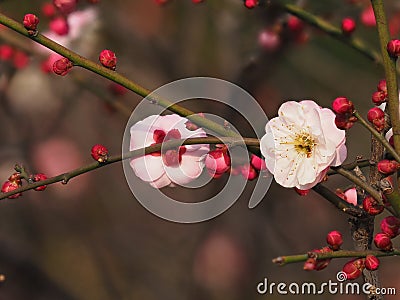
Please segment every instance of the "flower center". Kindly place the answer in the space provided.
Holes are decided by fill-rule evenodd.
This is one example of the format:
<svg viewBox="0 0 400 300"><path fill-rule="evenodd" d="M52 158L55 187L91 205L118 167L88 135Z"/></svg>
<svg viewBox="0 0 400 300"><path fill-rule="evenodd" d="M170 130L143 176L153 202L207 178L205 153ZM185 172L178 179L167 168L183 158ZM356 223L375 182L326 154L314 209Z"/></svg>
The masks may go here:
<svg viewBox="0 0 400 300"><path fill-rule="evenodd" d="M182 159L182 155L186 152L186 146L181 146L176 149L172 149L160 151L152 153L153 156L162 156L163 161L166 166L173 167L179 166ZM173 129L167 132L158 129L154 131L153 136L154 144L165 142L172 140L181 139L181 135L178 129Z"/></svg>
<svg viewBox="0 0 400 300"><path fill-rule="evenodd" d="M306 154L307 158L311 157L313 150L313 149L316 144L312 136L308 133L304 132L296 133L296 134L294 138L294 146L296 151L301 154Z"/></svg>

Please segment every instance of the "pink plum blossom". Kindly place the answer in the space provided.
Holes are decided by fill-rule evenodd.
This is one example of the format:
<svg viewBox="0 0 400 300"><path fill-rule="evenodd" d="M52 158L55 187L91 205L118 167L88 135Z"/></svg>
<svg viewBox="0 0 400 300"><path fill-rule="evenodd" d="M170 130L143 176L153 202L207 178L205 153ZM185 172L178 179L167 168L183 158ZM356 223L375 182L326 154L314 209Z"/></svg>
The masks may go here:
<svg viewBox="0 0 400 300"><path fill-rule="evenodd" d="M310 100L300 101L302 102L288 101L281 106L278 112L278 117L273 118L266 124L266 133L261 140L260 145L261 152L265 158L267 168L274 176L277 183L285 187L295 187L303 190L311 188L323 180L330 166L337 166L343 163L347 154L347 149L345 145L345 131L338 129L335 125L335 114L329 109L320 107L314 102Z"/></svg>
<svg viewBox="0 0 400 300"><path fill-rule="evenodd" d="M203 158L209 151L209 145L203 144L181 146L177 149L162 150L162 151L147 155L131 160L130 165L137 176L144 181L149 182L152 187L161 188L170 185L177 184L181 185L189 183L201 175L204 165ZM186 128L187 119L174 114L165 116L153 115L148 117L132 126L130 130L131 135L130 146L130 150L140 149L154 144L176 139L182 139L198 137L206 137L205 131L201 128L191 131Z"/></svg>
<svg viewBox="0 0 400 300"><path fill-rule="evenodd" d="M353 206L357 206L357 192L356 188L350 188L344 192L344 196L345 196L344 200L349 203L355 205Z"/></svg>

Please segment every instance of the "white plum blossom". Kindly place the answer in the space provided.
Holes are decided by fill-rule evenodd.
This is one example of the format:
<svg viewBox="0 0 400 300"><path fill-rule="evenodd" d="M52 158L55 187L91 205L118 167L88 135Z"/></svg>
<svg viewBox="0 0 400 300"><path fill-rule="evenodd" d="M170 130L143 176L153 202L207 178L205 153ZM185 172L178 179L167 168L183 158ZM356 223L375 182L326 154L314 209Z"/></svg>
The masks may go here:
<svg viewBox="0 0 400 300"><path fill-rule="evenodd" d="M137 176L144 181L148 182L152 187L159 188L175 184L182 185L187 184L200 176L204 167L203 158L209 151L209 145L202 144L180 146L176 149L164 150L137 158L131 160L130 165ZM185 118L174 114L165 116L153 115L148 117L132 126L130 130L131 137L130 142L130 150L140 149L154 144L176 139L182 139L200 137L206 137L206 133L203 129L189 130L186 125L189 121Z"/></svg>
<svg viewBox="0 0 400 300"><path fill-rule="evenodd" d="M276 182L285 187L295 187L303 190L311 188L323 180L330 166L337 166L343 163L347 154L347 150L345 144L345 131L338 129L335 125L335 115L330 109L322 108L317 104L310 100L305 100L300 102L288 101L281 106L278 112L278 116L270 120L266 126L266 133L260 141L260 148L261 152L265 158L267 168L274 176Z"/></svg>

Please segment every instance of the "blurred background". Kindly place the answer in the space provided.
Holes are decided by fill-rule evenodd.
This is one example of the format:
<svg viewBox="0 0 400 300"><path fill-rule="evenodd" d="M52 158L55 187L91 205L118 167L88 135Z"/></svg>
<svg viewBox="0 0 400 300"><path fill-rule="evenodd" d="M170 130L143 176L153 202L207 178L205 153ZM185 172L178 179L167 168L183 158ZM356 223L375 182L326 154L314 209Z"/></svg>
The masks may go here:
<svg viewBox="0 0 400 300"><path fill-rule="evenodd" d="M121 164L117 163L71 180L67 185L54 184L42 192L29 191L16 199L6 199L0 203L0 273L7 277L0 287L0 299L147 299L281 299L280 295L258 295L256 285L267 277L269 282L322 282L334 279L346 260L335 260L322 272L304 272L301 263L280 267L270 261L277 256L303 253L325 245L325 235L332 230L341 230L345 237L344 248L352 249L347 216L312 191L307 197L300 197L292 190L282 188L274 183L263 201L254 210L247 207L251 184L234 206L219 217L203 223L186 225L169 222L152 215L135 200L126 182ZM177 79L195 76L211 76L236 83L255 97L270 118L275 116L280 105L287 100L311 99L328 108L337 96L347 96L364 115L372 105L371 96L383 74L382 68L345 45L310 27L288 23L289 16L274 6L246 9L240 0L205 1L196 5L188 0L172 0L164 5L157 4L155 0L104 1L94 4L80 0L68 36L55 37L79 53L96 61L101 50L111 48L118 56L117 71L149 89L154 89ZM65 78L46 72L47 52L7 28L0 30L0 179L2 183L12 174L15 163L22 164L33 173L41 172L51 176L91 163L90 150L95 143L105 144L112 154L120 154L123 135L130 113L141 100L139 96L114 86L106 80L76 67ZM296 3L338 26L344 17L353 17L358 24L354 35L361 38L374 50L378 51L377 34L370 15L369 1L308 0ZM3 0L0 5L0 11L17 20L22 20L25 13L36 13L40 18L39 30L45 33L51 22L43 10L44 0L17 1ZM348 163L360 156L369 158L369 134L357 124L347 133ZM380 275L382 286L400 288L398 277L399 260L393 257L381 259ZM191 101L186 106L197 112L218 112L239 128L242 121L220 107L214 107L209 102ZM399 37L400 6L397 0L387 0L386 5L393 35ZM201 197L191 190L166 188L166 192L195 201ZM328 183L333 189L349 187L349 182L332 175ZM207 188L210 194L222 188L222 179L211 182ZM365 299L361 296L324 295L324 299ZM305 295L295 299L315 299L317 296ZM253 134L244 130L244 136Z"/></svg>

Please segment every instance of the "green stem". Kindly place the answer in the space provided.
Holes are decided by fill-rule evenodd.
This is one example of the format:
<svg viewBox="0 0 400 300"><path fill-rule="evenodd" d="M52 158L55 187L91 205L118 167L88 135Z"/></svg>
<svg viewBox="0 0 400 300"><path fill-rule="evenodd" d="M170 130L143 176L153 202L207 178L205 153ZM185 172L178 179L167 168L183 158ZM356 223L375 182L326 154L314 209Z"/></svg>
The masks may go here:
<svg viewBox="0 0 400 300"><path fill-rule="evenodd" d="M311 254L319 259L345 258L358 258L365 257L368 255L373 255L377 257L395 256L400 255L400 250L394 250L390 252L376 251L370 251L372 250L365 251L361 251L339 250L341 251L336 251L328 253L321 253L311 252L307 254L294 255L286 256L281 256L273 259L272 262L283 266L287 264L293 263L304 262L309 258Z"/></svg>
<svg viewBox="0 0 400 300"><path fill-rule="evenodd" d="M393 157L397 162L400 162L400 156L396 151L390 144L383 136L381 133L380 133L367 121L356 111L353 114L364 127L371 132L371 134L375 136L379 142L381 142L386 149Z"/></svg>
<svg viewBox="0 0 400 300"><path fill-rule="evenodd" d="M103 77L113 81L123 86L153 103L157 104L169 110L182 116L186 117L194 123L200 126L208 129L222 136L239 137L239 134L219 124L205 118L198 116L194 112L155 95L150 95L151 91L130 80L124 76L86 58L78 54L55 42L39 33L35 36L31 36L22 24L0 13L0 23L13 30L25 36L63 56L69 59L75 66L79 66L95 73Z"/></svg>
<svg viewBox="0 0 400 300"><path fill-rule="evenodd" d="M340 167L332 167L332 169L336 171L336 172L354 183L363 189L376 200L381 204L384 205L383 200L381 194L366 182L365 182L351 172Z"/></svg>
<svg viewBox="0 0 400 300"><path fill-rule="evenodd" d="M399 100L398 85L396 69L396 59L390 57L387 51L387 45L390 39L390 35L385 12L383 0L371 0L371 1L375 15L380 44L381 51L387 86L388 98L388 110L393 130L394 147L396 152L400 152L400 130L399 107Z"/></svg>
<svg viewBox="0 0 400 300"><path fill-rule="evenodd" d="M166 150L175 148L182 145L205 144L219 144L223 143L230 147L232 147L244 144L250 147L259 147L259 140L252 138L239 138L225 137L221 138L211 137L205 137L201 138L192 138L168 141L132 151L124 155L110 156L107 161L103 163L95 162L86 166L78 168L69 172L52 177L45 180L21 186L22 187L9 192L0 194L0 200L4 199L15 194L36 188L40 186L53 184L59 182L66 184L70 179L94 170L126 159L136 158L141 156L144 154L148 154L159 151L163 148Z"/></svg>
<svg viewBox="0 0 400 300"><path fill-rule="evenodd" d="M370 48L364 44L362 40L344 35L341 29L331 24L323 19L316 16L310 13L295 5L291 4L280 4L281 7L287 12L298 17L298 18L330 35L331 36L354 49L369 59L377 63L382 64L381 56L377 52L370 50Z"/></svg>

